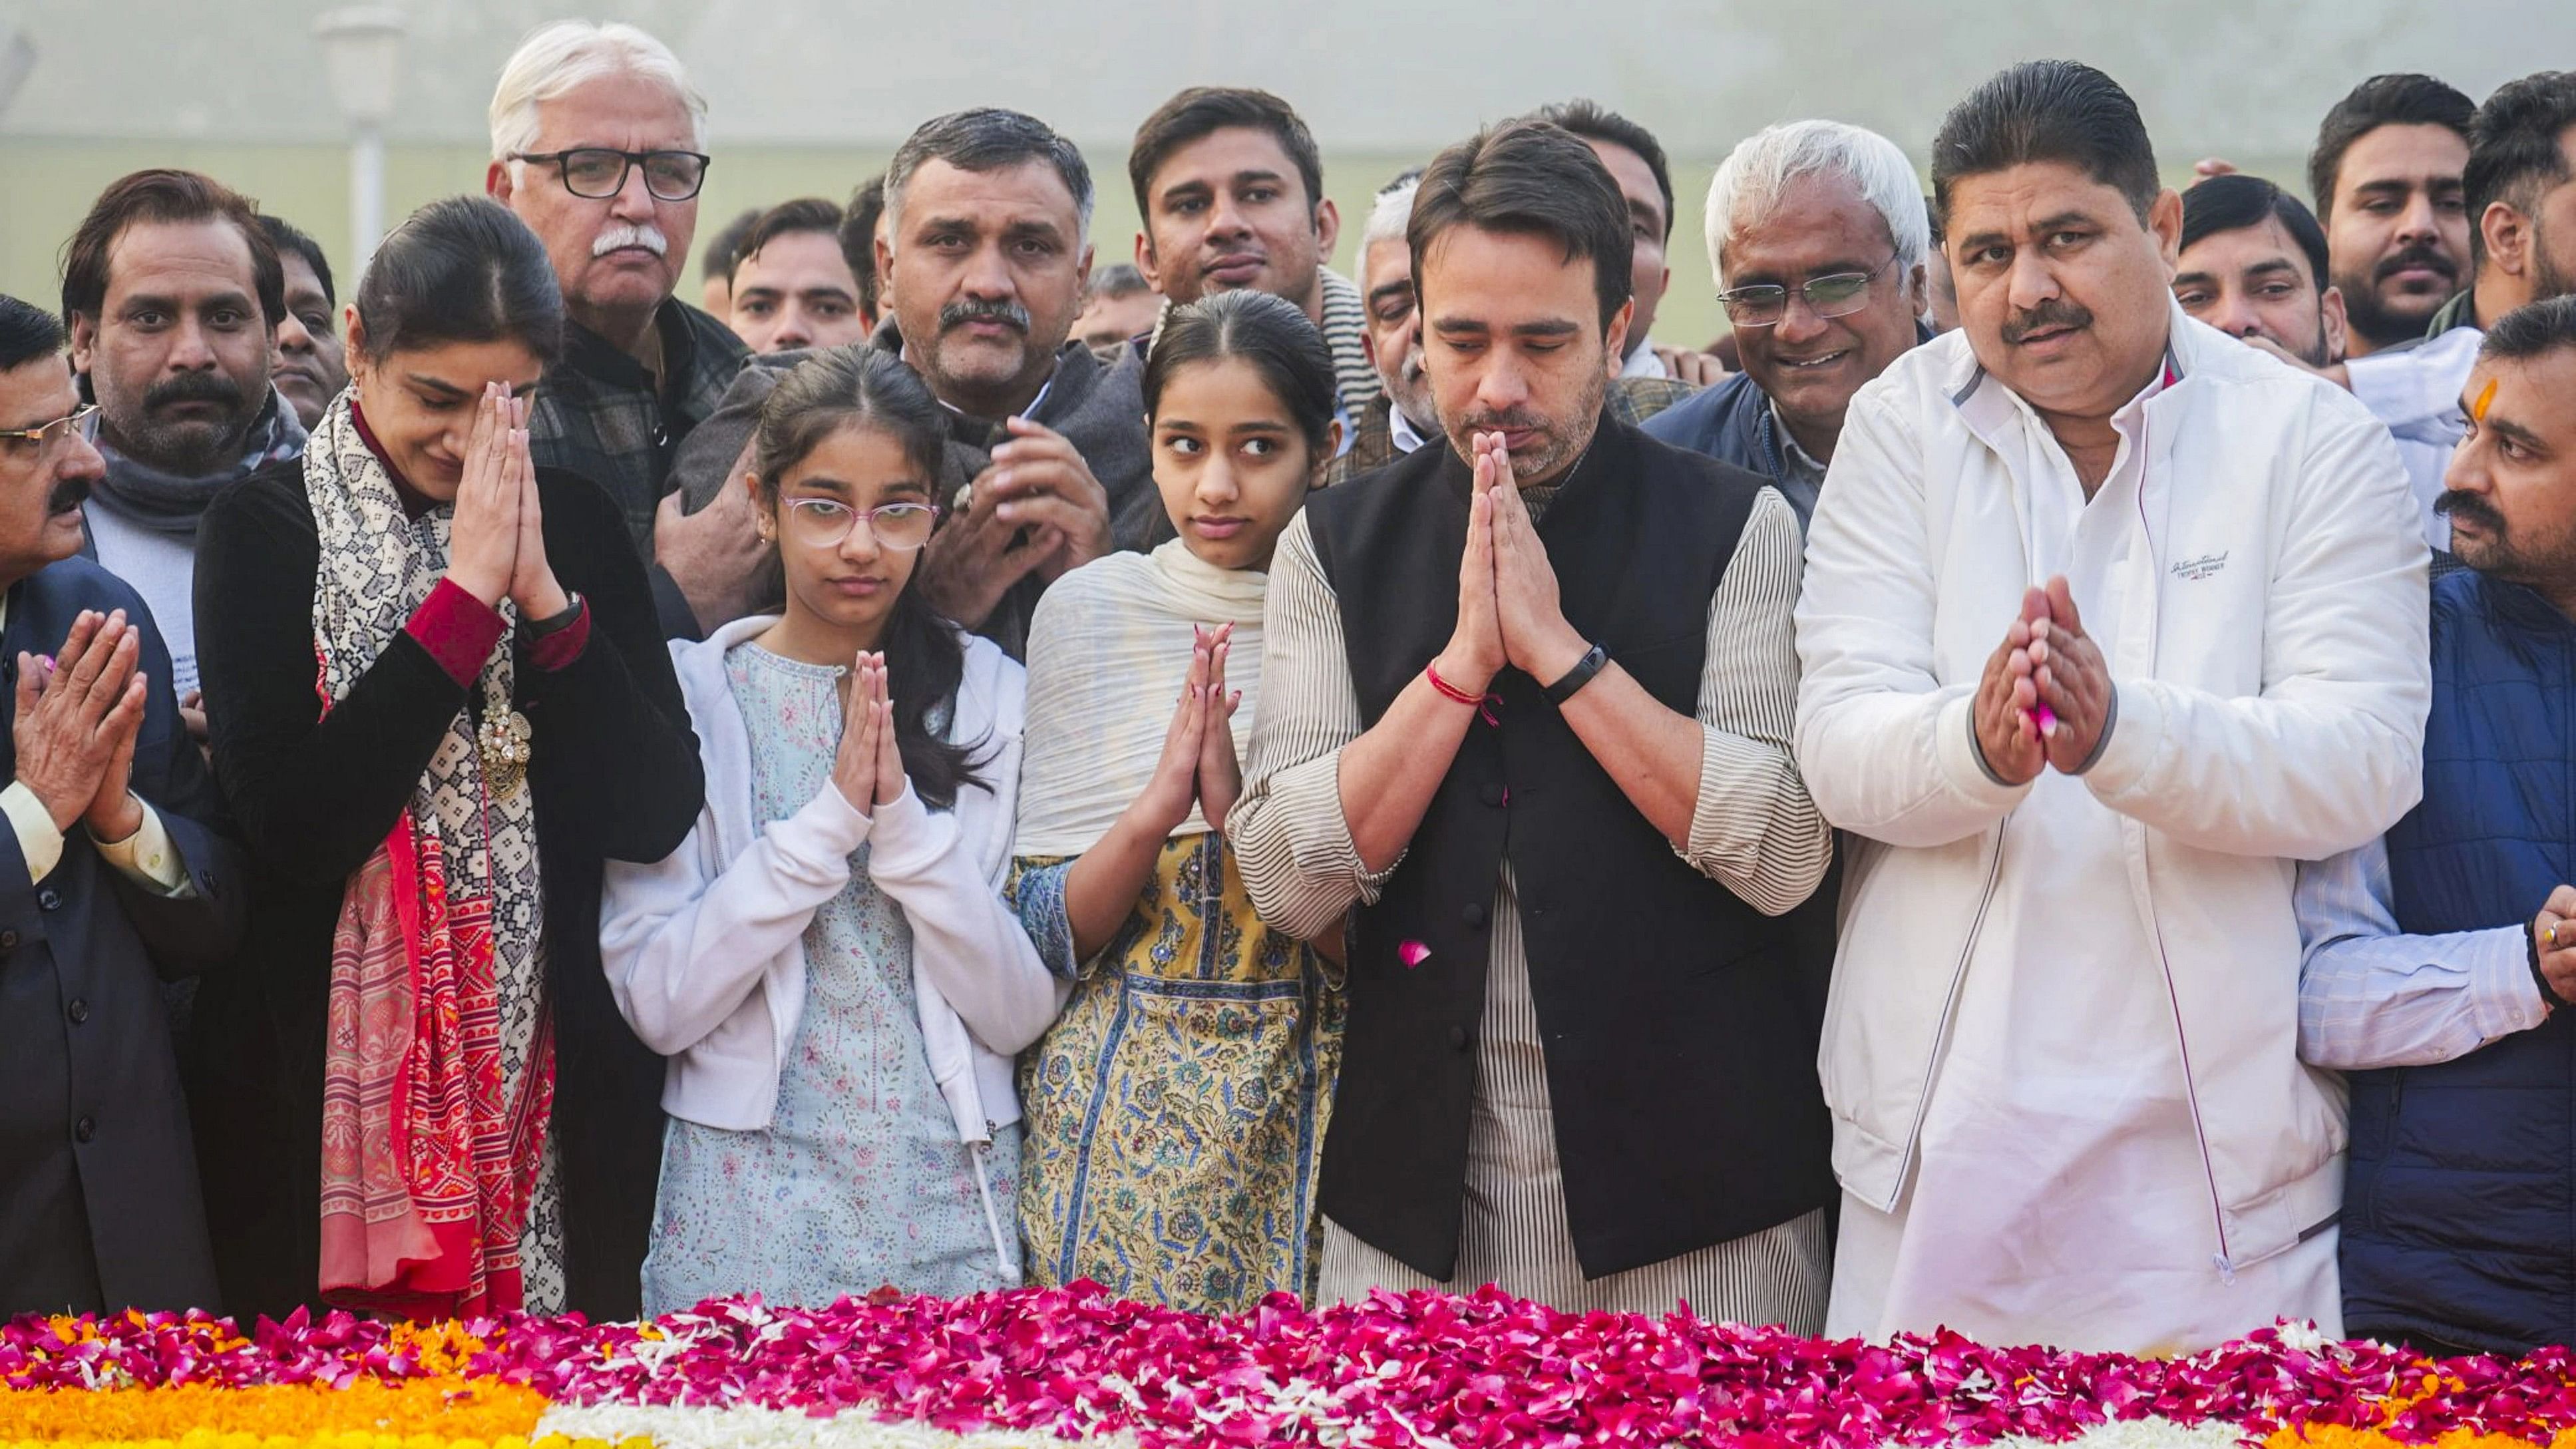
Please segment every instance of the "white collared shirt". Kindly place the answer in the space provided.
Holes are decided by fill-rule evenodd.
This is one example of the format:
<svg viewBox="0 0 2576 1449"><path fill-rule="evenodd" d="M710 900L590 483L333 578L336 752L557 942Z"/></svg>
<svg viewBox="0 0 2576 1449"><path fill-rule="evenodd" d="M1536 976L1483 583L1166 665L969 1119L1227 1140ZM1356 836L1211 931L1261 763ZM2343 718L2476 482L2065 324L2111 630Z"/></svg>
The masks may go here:
<svg viewBox="0 0 2576 1449"><path fill-rule="evenodd" d="M2411 488L2420 509L2428 546L2447 550L2450 532L2448 519L2432 510L2443 489L2448 462L2466 428L2459 401L2485 333L2464 325L2419 344L2354 359L2346 364L2352 393L2389 428L2406 467Z"/></svg>
<svg viewBox="0 0 2576 1449"><path fill-rule="evenodd" d="M1390 399L1389 424L1391 441L1398 454L1408 454L1420 448L1428 439L1423 433L1419 432L1402 408L1393 404Z"/></svg>

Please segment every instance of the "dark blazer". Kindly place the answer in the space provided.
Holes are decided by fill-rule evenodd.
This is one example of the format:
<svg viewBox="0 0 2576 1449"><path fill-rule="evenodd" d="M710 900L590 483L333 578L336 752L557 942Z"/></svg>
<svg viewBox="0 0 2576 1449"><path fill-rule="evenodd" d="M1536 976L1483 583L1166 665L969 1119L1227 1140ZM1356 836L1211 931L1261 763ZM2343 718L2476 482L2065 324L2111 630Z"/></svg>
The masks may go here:
<svg viewBox="0 0 2576 1449"><path fill-rule="evenodd" d="M459 709L480 710L480 689L457 684L410 634L401 632L326 719L319 717L311 611L319 545L299 467L265 470L223 492L205 514L196 562L197 631L216 774L253 857L255 911L243 969L209 982L196 1003L193 1104L218 1266L230 1311L282 1316L317 1294L321 1096L331 941L346 881L385 838ZM634 1317L660 1159L662 1061L635 1039L613 1004L599 957L597 915L603 859L658 861L682 843L703 804L700 758L640 564L608 496L581 477L541 467L537 474L548 558L565 588L582 594L593 612L589 642L575 662L549 674L521 658L515 705L528 718L558 1076L549 1137L560 1159L570 1306L598 1317Z"/></svg>
<svg viewBox="0 0 2576 1449"><path fill-rule="evenodd" d="M129 584L75 556L10 586L0 644L0 678L14 696L17 655L56 653L80 610L124 610L143 632L141 667L150 685L132 766L131 787L157 813L195 888L192 900L158 896L107 865L78 825L66 834L60 860L41 883L32 881L15 832L0 827L0 1317L23 1311L213 1308L219 1306L183 1095L161 985L221 965L232 957L245 921L245 872L202 758L178 718L168 653L143 602ZM15 778L15 739L0 731L0 780Z"/></svg>

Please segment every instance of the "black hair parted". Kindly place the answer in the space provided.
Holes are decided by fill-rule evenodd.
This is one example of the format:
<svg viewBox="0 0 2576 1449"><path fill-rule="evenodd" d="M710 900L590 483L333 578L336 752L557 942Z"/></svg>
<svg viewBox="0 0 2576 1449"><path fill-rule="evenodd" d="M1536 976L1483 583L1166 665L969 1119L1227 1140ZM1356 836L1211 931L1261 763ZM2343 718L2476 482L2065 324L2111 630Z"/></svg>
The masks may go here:
<svg viewBox="0 0 2576 1449"><path fill-rule="evenodd" d="M482 195L459 195L427 203L387 235L369 262L354 299L366 357L378 363L396 351L457 343L516 341L547 363L562 355L567 317L555 272L541 242L517 216L500 203Z"/></svg>
<svg viewBox="0 0 2576 1449"><path fill-rule="evenodd" d="M737 243L726 271L729 282L738 272L740 265L754 256L771 241L781 236L799 233L819 233L834 239L837 247L844 216L843 207L833 202L819 197L804 197L781 203L759 214Z"/></svg>
<svg viewBox="0 0 2576 1449"><path fill-rule="evenodd" d="M2566 294L2525 304L2504 315L2483 337L2478 354L2484 359L2521 361L2534 358L2562 349L2576 348L2576 294Z"/></svg>
<svg viewBox="0 0 2576 1449"><path fill-rule="evenodd" d="M2371 132L2387 125L2436 125L2452 131L2467 143L2476 106L2463 92L2433 77L2412 72L2375 75L2360 83L2326 113L2308 161L2308 186L2318 216L2331 217L2344 157L2352 145Z"/></svg>
<svg viewBox="0 0 2576 1449"><path fill-rule="evenodd" d="M838 236L841 251L859 286L861 310L872 319L879 312L879 292L874 232L885 210L885 175L881 172L856 187L844 209Z"/></svg>
<svg viewBox="0 0 2576 1449"><path fill-rule="evenodd" d="M2536 211L2539 193L2569 179L2570 167L2561 139L2576 122L2576 71L2543 71L2498 86L2478 109L2471 126L2470 151L2463 178L2473 259L2482 263L2485 253L2482 218L2489 207L2499 201L2529 216Z"/></svg>
<svg viewBox="0 0 2576 1449"><path fill-rule="evenodd" d="M1192 365L1228 359L1242 359L1258 373L1309 444L1311 461L1323 461L1337 407L1337 382L1331 355L1320 332L1303 309L1277 296L1251 289L1209 294L1197 302L1172 308L1147 359L1140 384L1148 421L1159 416L1163 392L1174 374Z"/></svg>
<svg viewBox="0 0 2576 1449"><path fill-rule="evenodd" d="M706 243L701 256L701 276L707 280L730 276L734 257L743 238L759 220L762 214L761 209L755 207L746 209L717 229Z"/></svg>
<svg viewBox="0 0 2576 1449"><path fill-rule="evenodd" d="M66 344L65 329L60 319L52 313L15 297L0 293L0 372L12 372L37 360L60 356Z"/></svg>
<svg viewBox="0 0 2576 1449"><path fill-rule="evenodd" d="M2318 220L2305 204L2270 180L2236 172L2206 178L2182 193L2183 219L2180 248L2186 251L2206 236L2260 227L2268 219L2278 219L2308 261L2313 284L2320 294L2330 283L2328 242Z"/></svg>
<svg viewBox="0 0 2576 1449"><path fill-rule="evenodd" d="M753 469L764 506L774 513L779 508L783 479L829 437L854 427L891 435L928 488L936 492L946 457L947 414L918 375L893 354L859 342L816 351L779 381L762 405L753 440ZM953 717L952 703L963 676L965 644L956 626L934 612L915 577L899 594L887 619L882 642L899 751L906 774L924 802L938 809L953 808L959 789L978 780L973 750L985 741L952 742L932 729L934 716Z"/></svg>
<svg viewBox="0 0 2576 1449"><path fill-rule="evenodd" d="M338 299L334 276L322 247L314 238L284 219L271 214L260 213L257 221L281 257L291 252L301 258L313 272L326 302L336 307Z"/></svg>
<svg viewBox="0 0 2576 1449"><path fill-rule="evenodd" d="M1647 165L1662 196L1664 240L1669 241L1675 218L1675 196L1667 156L1656 137L1642 125L1585 97L1548 105L1540 109L1534 118L1553 123L1588 141L1600 141L1619 146L1637 154Z"/></svg>
<svg viewBox="0 0 2576 1449"><path fill-rule="evenodd" d="M1235 128L1258 130L1273 137L1298 170L1310 213L1323 202L1321 154L1310 129L1289 104L1266 90L1200 86L1183 90L1166 101L1138 127L1126 163L1141 218L1151 219L1150 190L1155 175L1176 151L1221 129Z"/></svg>
<svg viewBox="0 0 2576 1449"><path fill-rule="evenodd" d="M104 188L63 248L61 312L67 326L78 313L98 319L111 286L110 269L115 244L129 226L140 224L183 224L211 221L228 223L241 233L250 256L253 290L271 329L285 317L282 266L253 200L200 173L172 168L150 168L125 175Z"/></svg>
<svg viewBox="0 0 2576 1449"><path fill-rule="evenodd" d="M1406 233L1417 297L1422 297L1424 260L1438 236L1459 225L1497 233L1542 236L1560 245L1567 261L1592 263L1601 324L1605 328L1630 298L1634 241L1623 194L1590 146L1565 129L1548 122L1525 119L1501 123L1441 151L1422 172Z"/></svg>
<svg viewBox="0 0 2576 1449"><path fill-rule="evenodd" d="M1932 146L1931 176L1935 199L1945 230L1957 180L2042 161L2069 165L2121 193L2143 224L2161 188L2151 142L2134 100L2107 73L2073 60L2035 60L2012 65L1985 81L1947 113Z"/></svg>

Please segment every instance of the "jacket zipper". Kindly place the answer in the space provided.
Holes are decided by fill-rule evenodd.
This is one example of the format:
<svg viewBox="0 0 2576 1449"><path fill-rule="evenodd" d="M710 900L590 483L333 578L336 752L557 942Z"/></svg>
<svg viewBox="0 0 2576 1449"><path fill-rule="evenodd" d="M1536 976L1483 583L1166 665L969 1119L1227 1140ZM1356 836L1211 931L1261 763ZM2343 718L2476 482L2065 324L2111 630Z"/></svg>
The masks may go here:
<svg viewBox="0 0 2576 1449"><path fill-rule="evenodd" d="M2160 922L2155 918L2150 894L2147 922L2154 938L2169 1001L2184 1078L2188 1106L2195 1131L2195 1142L2202 1158L2219 1249L2213 1261L2224 1282L2233 1283L2236 1274L2228 1242L2223 1203L2208 1146L2207 1134L2198 1100L2196 1079L2192 1068L2188 1038Z"/></svg>
<svg viewBox="0 0 2576 1449"><path fill-rule="evenodd" d="M2143 917L2154 939L2172 1017L2197 1148L2202 1159L2218 1246L2213 1262L2224 1282L2232 1284L2236 1273L2228 1240L2223 1199L2218 1185L2192 1067L2187 1033L2160 921L2155 912L2146 845L2142 841L2138 876ZM2160 618L2163 579L2153 526L2147 514L2146 499L2153 458L2148 414L2142 409L2137 447L2138 467L2135 496L2140 540L2146 550L2147 664L2151 676L2157 655L2156 623ZM2168 388L2179 380L2170 350L2163 365Z"/></svg>
<svg viewBox="0 0 2576 1449"><path fill-rule="evenodd" d="M1902 1198L1919 1146L1933 1081L1955 1013L1962 983L1999 880L2004 837L2011 815L2009 811L1998 824L1986 882L1956 963L1931 1048L1923 1066L1917 1093L1917 1102L1897 1180L1896 1196L1881 1209L1892 1212Z"/></svg>

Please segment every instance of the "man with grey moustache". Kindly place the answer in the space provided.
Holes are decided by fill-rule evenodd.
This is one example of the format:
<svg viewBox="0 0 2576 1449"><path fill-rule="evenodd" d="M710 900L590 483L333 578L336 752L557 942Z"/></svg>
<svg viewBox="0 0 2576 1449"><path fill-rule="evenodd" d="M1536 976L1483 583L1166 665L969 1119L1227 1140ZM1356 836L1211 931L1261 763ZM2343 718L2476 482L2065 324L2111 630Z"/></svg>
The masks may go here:
<svg viewBox="0 0 2576 1449"><path fill-rule="evenodd" d="M671 480L673 456L691 430L713 413L748 352L725 324L673 297L690 252L708 157L700 151L705 108L670 49L632 25L566 20L542 26L505 63L489 111L492 151L485 187L538 235L555 267L569 320L564 358L549 369L530 411L530 451L537 465L575 471L605 489L618 504L636 548L648 559L666 631L693 638L703 627L696 605L756 565L761 552L747 505L683 514Z"/></svg>
<svg viewBox="0 0 2576 1449"><path fill-rule="evenodd" d="M1345 450L1327 467L1326 485L1338 484L1410 453L1441 432L1423 368L1423 341L1406 232L1422 169L1416 165L1381 187L1365 224L1360 255L1360 279L1365 317L1363 339L1369 362L1379 375L1384 391L1361 408Z"/></svg>

